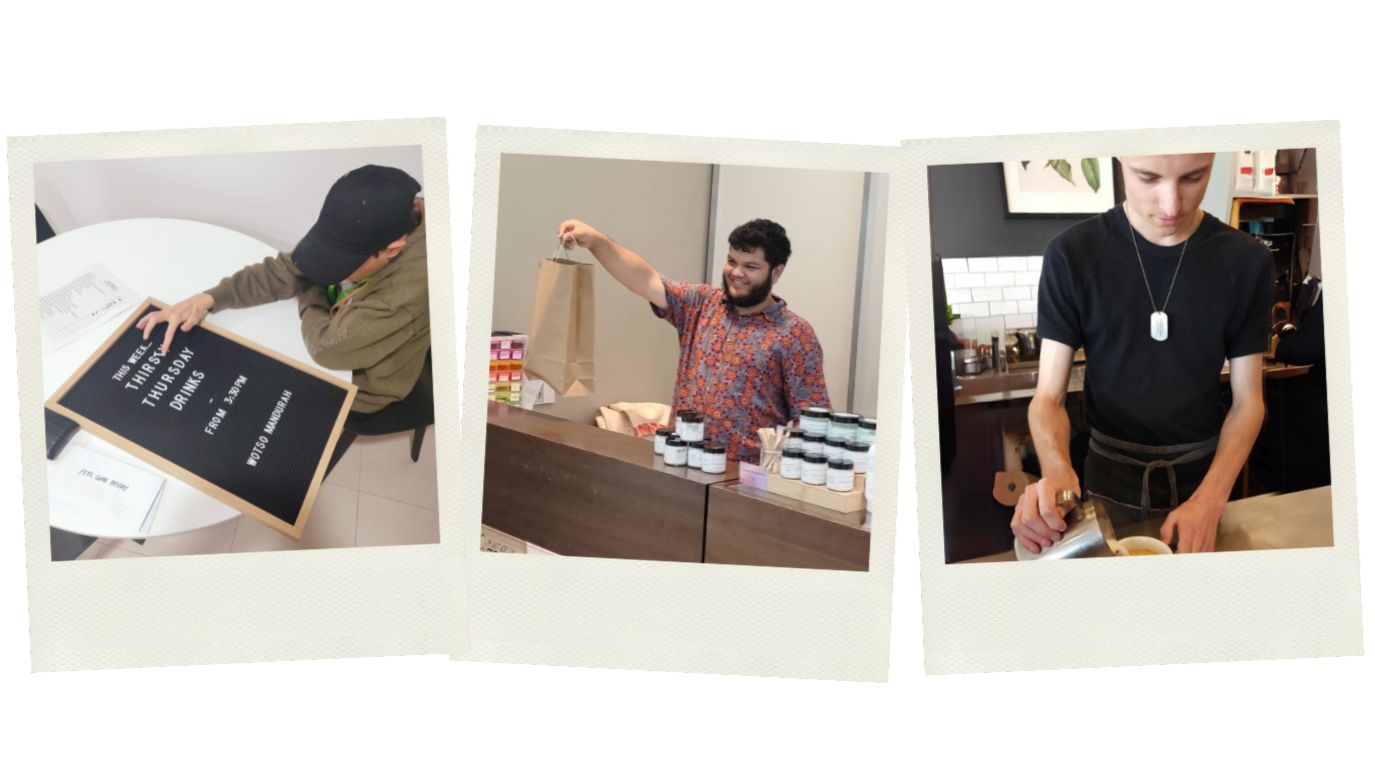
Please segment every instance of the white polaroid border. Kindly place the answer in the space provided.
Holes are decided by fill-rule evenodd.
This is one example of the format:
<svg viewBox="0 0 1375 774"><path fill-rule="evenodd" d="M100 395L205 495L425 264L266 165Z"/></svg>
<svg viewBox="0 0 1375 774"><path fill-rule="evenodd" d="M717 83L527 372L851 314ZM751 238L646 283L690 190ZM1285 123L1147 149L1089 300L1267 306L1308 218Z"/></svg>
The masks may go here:
<svg viewBox="0 0 1375 774"><path fill-rule="evenodd" d="M1353 425L1337 420L1331 424L1334 547L1177 556L1166 562L1078 562L945 564L936 390L930 311L933 297L929 269L910 271L913 409L916 438L921 574L926 673L938 674L1362 655L1362 645ZM903 252L898 261L927 268L931 259L927 166L1011 161L1021 159L1233 151L1245 148L1316 148L1321 203L1329 413L1335 419L1353 414L1339 126L1337 122L1294 123L906 141L892 199L893 221L905 227L894 241Z"/></svg>
<svg viewBox="0 0 1375 774"><path fill-rule="evenodd" d="M452 278L445 122L441 119L400 120L8 138L13 263L32 670L47 671L444 653L463 620L462 554L444 551L441 544L387 547L162 557L141 561L51 562L50 557L36 240L33 236L34 162L155 157L410 145L422 145L432 290L431 319L436 383L458 384L454 308L448 301ZM456 486L445 473L457 460L459 409L456 389L436 390L437 443L441 537L458 529Z"/></svg>
<svg viewBox="0 0 1375 774"><path fill-rule="evenodd" d="M468 566L470 640L457 637L450 651L453 659L518 663L867 681L887 680L896 517L899 432L879 434L869 572L843 572L479 552L484 466L464 465L458 475L463 522L455 538ZM488 345L492 314L500 162L502 153L587 157L894 173L900 148L509 128L478 127L463 401L462 459L478 461L485 459ZM901 417L908 279L904 261L886 259L878 411L891 428Z"/></svg>

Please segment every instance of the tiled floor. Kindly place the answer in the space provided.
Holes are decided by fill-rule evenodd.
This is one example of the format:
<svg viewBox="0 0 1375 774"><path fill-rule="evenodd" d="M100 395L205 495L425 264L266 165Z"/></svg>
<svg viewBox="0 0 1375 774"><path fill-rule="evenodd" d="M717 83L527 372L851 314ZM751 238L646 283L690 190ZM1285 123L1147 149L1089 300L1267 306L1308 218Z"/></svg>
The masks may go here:
<svg viewBox="0 0 1375 774"><path fill-rule="evenodd" d="M143 545L127 539L100 539L79 556L77 560L354 547L439 543L437 479L435 428L428 427L418 462L410 461L411 433L377 437L359 437L322 485L301 540L295 542L247 515L195 532L147 539Z"/></svg>

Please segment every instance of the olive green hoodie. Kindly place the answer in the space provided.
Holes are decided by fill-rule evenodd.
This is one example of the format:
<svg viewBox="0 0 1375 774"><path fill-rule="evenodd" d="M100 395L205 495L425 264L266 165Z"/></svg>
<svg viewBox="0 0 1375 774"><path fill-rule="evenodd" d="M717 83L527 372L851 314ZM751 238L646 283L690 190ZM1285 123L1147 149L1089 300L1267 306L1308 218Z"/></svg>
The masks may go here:
<svg viewBox="0 0 1375 774"><path fill-rule="evenodd" d="M428 280L424 223L408 235L405 247L391 262L331 311L325 288L310 281L296 267L286 252L240 270L206 292L213 298L215 311L253 306L298 296L302 336L314 361L330 370L351 370L358 392L351 410L370 414L407 396L418 380L430 344Z"/></svg>

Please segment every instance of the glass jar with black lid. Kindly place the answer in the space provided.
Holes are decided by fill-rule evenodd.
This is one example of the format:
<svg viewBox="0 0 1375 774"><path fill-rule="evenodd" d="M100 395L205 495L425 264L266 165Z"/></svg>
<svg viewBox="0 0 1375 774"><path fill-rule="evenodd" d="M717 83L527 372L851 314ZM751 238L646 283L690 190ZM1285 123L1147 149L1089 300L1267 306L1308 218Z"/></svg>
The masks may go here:
<svg viewBox="0 0 1375 774"><path fill-rule="evenodd" d="M803 461L802 480L805 484L821 486L826 482L828 463L825 454L806 454Z"/></svg>
<svg viewBox="0 0 1375 774"><path fill-rule="evenodd" d="M669 466L678 467L682 467L687 465L688 457L688 442L675 435L669 438L666 442L666 448L664 458L664 463Z"/></svg>
<svg viewBox="0 0 1375 774"><path fill-rule="evenodd" d="M677 434L688 442L705 440L705 424L703 416L700 412L689 410L678 411L677 424Z"/></svg>
<svg viewBox="0 0 1375 774"><path fill-rule="evenodd" d="M666 448L666 441L674 435L673 429L666 427L656 429L654 442L655 454L660 456L664 455Z"/></svg>
<svg viewBox="0 0 1375 774"><path fill-rule="evenodd" d="M827 464L826 485L829 490L839 492L851 492L854 487L854 463L847 459L833 459Z"/></svg>
<svg viewBox="0 0 1375 774"><path fill-rule="evenodd" d="M688 443L688 459L687 463L689 468L700 469L702 466L702 459L705 442L700 440L690 440Z"/></svg>
<svg viewBox="0 0 1375 774"><path fill-rule="evenodd" d="M857 414L845 413L832 413L830 417L828 437L841 439L847 442L856 440L860 418Z"/></svg>
<svg viewBox="0 0 1375 774"><path fill-rule="evenodd" d="M859 422L856 436L856 440L864 442L871 445L875 442L876 432L876 420L871 418L862 418Z"/></svg>
<svg viewBox="0 0 1375 774"><path fill-rule="evenodd" d="M861 471L864 467L866 463L868 454L871 444L860 441L853 441L845 445L846 453L844 458L847 459L853 463L856 471Z"/></svg>
<svg viewBox="0 0 1375 774"><path fill-rule="evenodd" d="M705 445L702 451L702 463L701 468L703 473L717 475L724 474L726 469L726 451L723 446L715 445Z"/></svg>
<svg viewBox="0 0 1375 774"><path fill-rule="evenodd" d="M832 437L827 439L824 443L824 453L828 461L834 459L846 459L846 447L847 441L841 438Z"/></svg>
<svg viewBox="0 0 1375 774"><path fill-rule="evenodd" d="M825 435L828 431L830 420L830 410L822 407L808 407L802 409L799 424L800 428L807 434L816 434Z"/></svg>

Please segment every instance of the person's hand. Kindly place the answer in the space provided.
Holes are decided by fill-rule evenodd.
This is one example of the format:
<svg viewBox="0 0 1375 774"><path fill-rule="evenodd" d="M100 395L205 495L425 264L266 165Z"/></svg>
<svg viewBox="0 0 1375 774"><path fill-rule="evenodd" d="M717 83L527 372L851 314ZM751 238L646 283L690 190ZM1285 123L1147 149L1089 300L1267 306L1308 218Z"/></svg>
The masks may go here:
<svg viewBox="0 0 1375 774"><path fill-rule="evenodd" d="M596 244L606 239L605 235L583 222L573 219L569 219L560 224L558 235L566 248L575 245L589 250Z"/></svg>
<svg viewBox="0 0 1375 774"><path fill-rule="evenodd" d="M1170 513L1161 529L1161 540L1169 545L1178 527L1178 543L1174 553L1198 553L1213 552L1215 548L1217 529L1225 505L1225 501L1220 504L1209 500L1191 498Z"/></svg>
<svg viewBox="0 0 1375 774"><path fill-rule="evenodd" d="M1072 473L1065 475L1042 478L1024 491L1016 506L1011 524L1011 530L1023 547L1032 554L1039 554L1043 548L1048 548L1060 540L1067 525L1063 517L1076 506L1071 502L1056 506L1058 495L1061 491L1069 490L1081 495L1080 486L1077 476Z"/></svg>
<svg viewBox="0 0 1375 774"><path fill-rule="evenodd" d="M213 297L206 293L200 293L169 307L149 314L139 320L135 327L143 331L143 340L148 340L154 328L161 323L169 323L160 352L166 354L177 329L187 332L202 322L214 305Z"/></svg>

